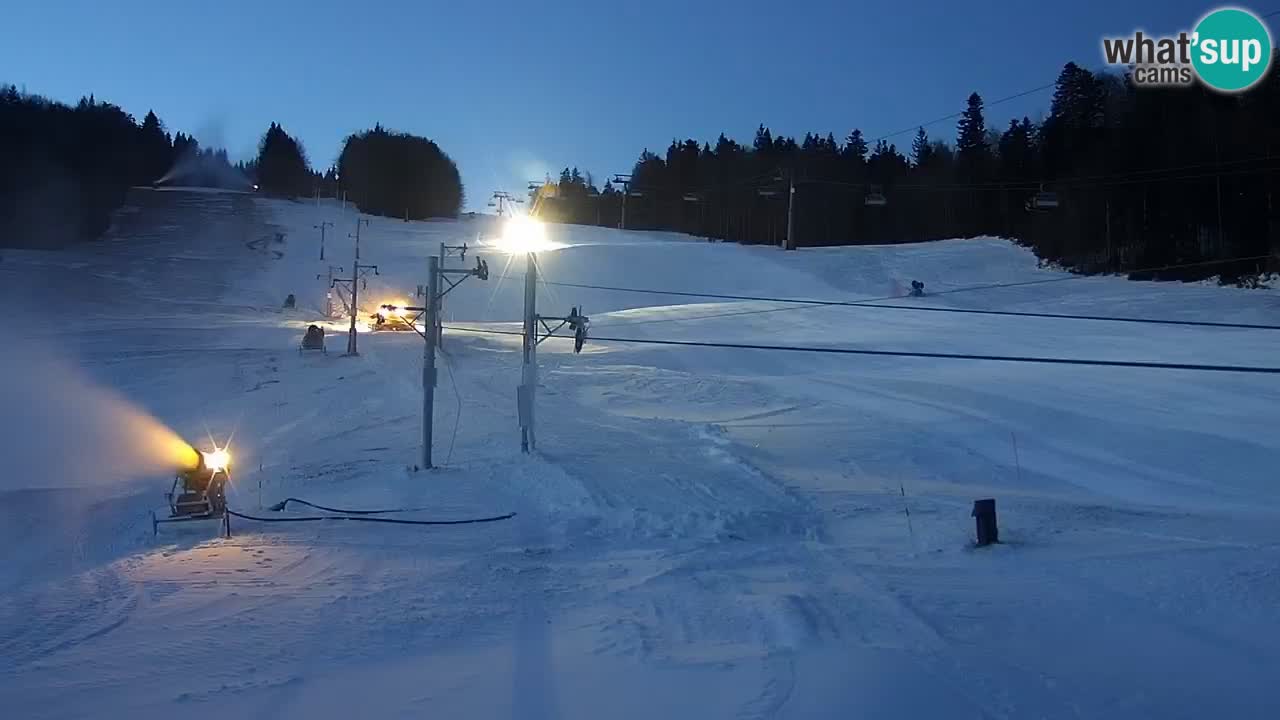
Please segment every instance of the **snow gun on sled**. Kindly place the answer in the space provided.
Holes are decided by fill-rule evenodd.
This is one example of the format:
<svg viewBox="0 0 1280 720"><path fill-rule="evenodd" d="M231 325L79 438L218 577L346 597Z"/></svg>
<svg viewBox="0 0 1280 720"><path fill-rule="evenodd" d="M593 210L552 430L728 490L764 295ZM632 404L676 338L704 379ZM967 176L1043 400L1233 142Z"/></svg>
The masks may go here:
<svg viewBox="0 0 1280 720"><path fill-rule="evenodd" d="M205 452L190 448L185 463L176 473L171 490L165 495L169 508L169 517L159 518L152 512L153 535L157 533L159 524L214 519L227 523L225 489L230 477L231 456L226 448L219 449L215 446L211 452Z"/></svg>
<svg viewBox="0 0 1280 720"><path fill-rule="evenodd" d="M389 304L383 304L369 317L372 321L372 328L375 332L384 331L410 331L414 329L411 319L408 314L408 309L404 306Z"/></svg>

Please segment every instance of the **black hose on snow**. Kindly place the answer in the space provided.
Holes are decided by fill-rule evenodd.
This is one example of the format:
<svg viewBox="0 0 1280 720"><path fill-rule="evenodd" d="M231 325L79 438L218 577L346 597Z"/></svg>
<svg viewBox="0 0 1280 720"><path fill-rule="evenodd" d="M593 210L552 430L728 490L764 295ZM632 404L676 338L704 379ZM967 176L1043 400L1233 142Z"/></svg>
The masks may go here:
<svg viewBox="0 0 1280 720"><path fill-rule="evenodd" d="M406 519L369 517L365 515L337 515L294 517L260 517L248 515L234 511L228 508L226 512L230 515L242 519L260 522L299 522L340 520L411 525L453 525L474 524L495 522L510 519L517 515L513 512L502 515L489 517L454 520L412 520ZM375 512L399 512L402 510L387 510Z"/></svg>

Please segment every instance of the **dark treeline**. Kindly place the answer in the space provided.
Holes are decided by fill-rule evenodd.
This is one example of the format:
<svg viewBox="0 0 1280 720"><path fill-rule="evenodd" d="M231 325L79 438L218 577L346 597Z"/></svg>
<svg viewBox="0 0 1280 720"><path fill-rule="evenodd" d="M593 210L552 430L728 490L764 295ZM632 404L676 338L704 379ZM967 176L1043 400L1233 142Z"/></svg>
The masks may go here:
<svg viewBox="0 0 1280 720"><path fill-rule="evenodd" d="M456 217L463 203L463 188L456 165L432 140L408 134L391 132L377 124L373 129L346 137L336 169L320 179L329 187L340 188L366 213L413 219L436 217Z"/></svg>
<svg viewBox="0 0 1280 720"><path fill-rule="evenodd" d="M248 166L264 193L285 197L314 196L338 198L344 195L365 213L410 219L457 216L463 203L463 188L456 165L432 140L414 135L388 131L379 124L369 130L348 136L344 142L337 164L320 173L311 169L303 146L279 125L273 122L260 142L258 157Z"/></svg>
<svg viewBox="0 0 1280 720"><path fill-rule="evenodd" d="M87 96L73 106L18 91L15 86L0 86L0 246L54 248L98 237L108 228L112 213L122 205L131 186L194 186L249 190L257 184L264 193L283 197L338 196L340 186L365 212L411 218L458 215L464 195L456 166L432 141L411 135L387 132L380 127L346 139L338 166L321 174L311 170L304 148L277 123L272 123L262 137L255 159L232 165L224 149L202 148L195 138L181 132L171 134L153 111L140 122L117 106Z"/></svg>
<svg viewBox="0 0 1280 720"><path fill-rule="evenodd" d="M786 233L788 182L795 179L794 237L798 246L908 242L989 234L1013 238L1033 248L1042 259L1084 272L1115 271L1264 255L1280 246L1280 73L1271 72L1262 83L1239 95L1224 95L1202 88L1138 88L1123 76L1095 73L1067 63L1058 79L1048 115L1038 124L1025 117L999 129L987 127L982 97L973 94L959 118L954 144L931 138L921 127L906 148L880 139L870 144L856 128L842 139L810 132L802 140L776 135L762 125L748 146L722 135L713 143L674 140L662 156L645 151L634 166L626 202L627 228L671 230L747 243L781 243ZM574 169L561 174L554 197L541 202L546 217L557 221L618 226L623 210L623 188L607 183L599 191ZM1224 281L1246 280L1262 268L1255 260L1161 273L1161 277L1189 279L1221 274ZM1046 206L1057 200L1057 208L1038 208L1030 201L1038 195Z"/></svg>
<svg viewBox="0 0 1280 720"><path fill-rule="evenodd" d="M258 154L249 166L250 173L255 177L260 190L266 194L284 197L295 197L314 193L317 187L315 174L311 171L305 151L301 143L284 131L282 126L273 121L259 143Z"/></svg>
<svg viewBox="0 0 1280 720"><path fill-rule="evenodd" d="M0 245L49 248L96 237L108 227L111 212L121 205L130 186L155 182L169 176L175 181L210 186L243 184L243 175L231 166L224 150L202 149L194 138L180 132L171 136L152 111L139 123L117 106L88 97L71 106L20 92L13 86L0 86Z"/></svg>

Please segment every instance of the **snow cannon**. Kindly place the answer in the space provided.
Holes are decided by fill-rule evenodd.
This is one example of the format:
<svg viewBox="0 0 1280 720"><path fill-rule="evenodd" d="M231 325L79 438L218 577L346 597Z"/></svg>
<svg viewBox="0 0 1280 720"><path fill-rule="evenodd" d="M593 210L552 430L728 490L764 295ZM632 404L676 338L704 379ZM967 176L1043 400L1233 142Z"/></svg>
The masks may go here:
<svg viewBox="0 0 1280 720"><path fill-rule="evenodd" d="M211 519L226 520L225 487L230 478L231 456L227 448L215 448L210 451L198 451L193 446L188 457L176 472L172 486L166 497L170 512L168 518L158 518L152 512L153 536L158 530L158 525L164 523Z"/></svg>
<svg viewBox="0 0 1280 720"><path fill-rule="evenodd" d="M373 331L401 331L414 330L412 322L407 313L407 308L403 305L391 304L381 304L375 313L370 316L373 321Z"/></svg>
<svg viewBox="0 0 1280 720"><path fill-rule="evenodd" d="M318 351L327 354L325 342L325 334L323 328L317 325L313 324L309 326L302 339L299 346L299 353L306 351Z"/></svg>

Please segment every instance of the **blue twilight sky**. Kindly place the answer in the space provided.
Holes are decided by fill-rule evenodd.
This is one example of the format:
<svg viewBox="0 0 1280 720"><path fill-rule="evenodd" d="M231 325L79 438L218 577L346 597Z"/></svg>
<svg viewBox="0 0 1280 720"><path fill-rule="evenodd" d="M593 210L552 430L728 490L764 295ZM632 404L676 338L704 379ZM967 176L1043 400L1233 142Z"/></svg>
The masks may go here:
<svg viewBox="0 0 1280 720"><path fill-rule="evenodd" d="M1186 0L967 1L740 0L441 1L220 0L9 0L0 15L0 80L69 103L90 92L140 117L153 108L170 129L193 133L203 144L225 146L234 158L249 158L269 122L277 121L304 143L314 167L324 167L335 161L343 137L376 123L430 137L456 160L472 207L482 206L493 189L522 190L526 181L574 164L602 181L611 173L628 172L642 148L661 153L674 136L713 141L720 131L747 143L760 122L785 135L832 131L840 140L855 126L871 138L960 110L974 89L989 101L1050 82L1068 59L1093 68L1101 64L1100 36L1185 30L1216 4ZM1048 107L1046 92L990 109L988 126L1001 127L1014 115L1036 117ZM929 127L932 136L954 138L954 120ZM1280 8L1245 3L1260 14ZM901 148L910 144L910 133L894 138Z"/></svg>

